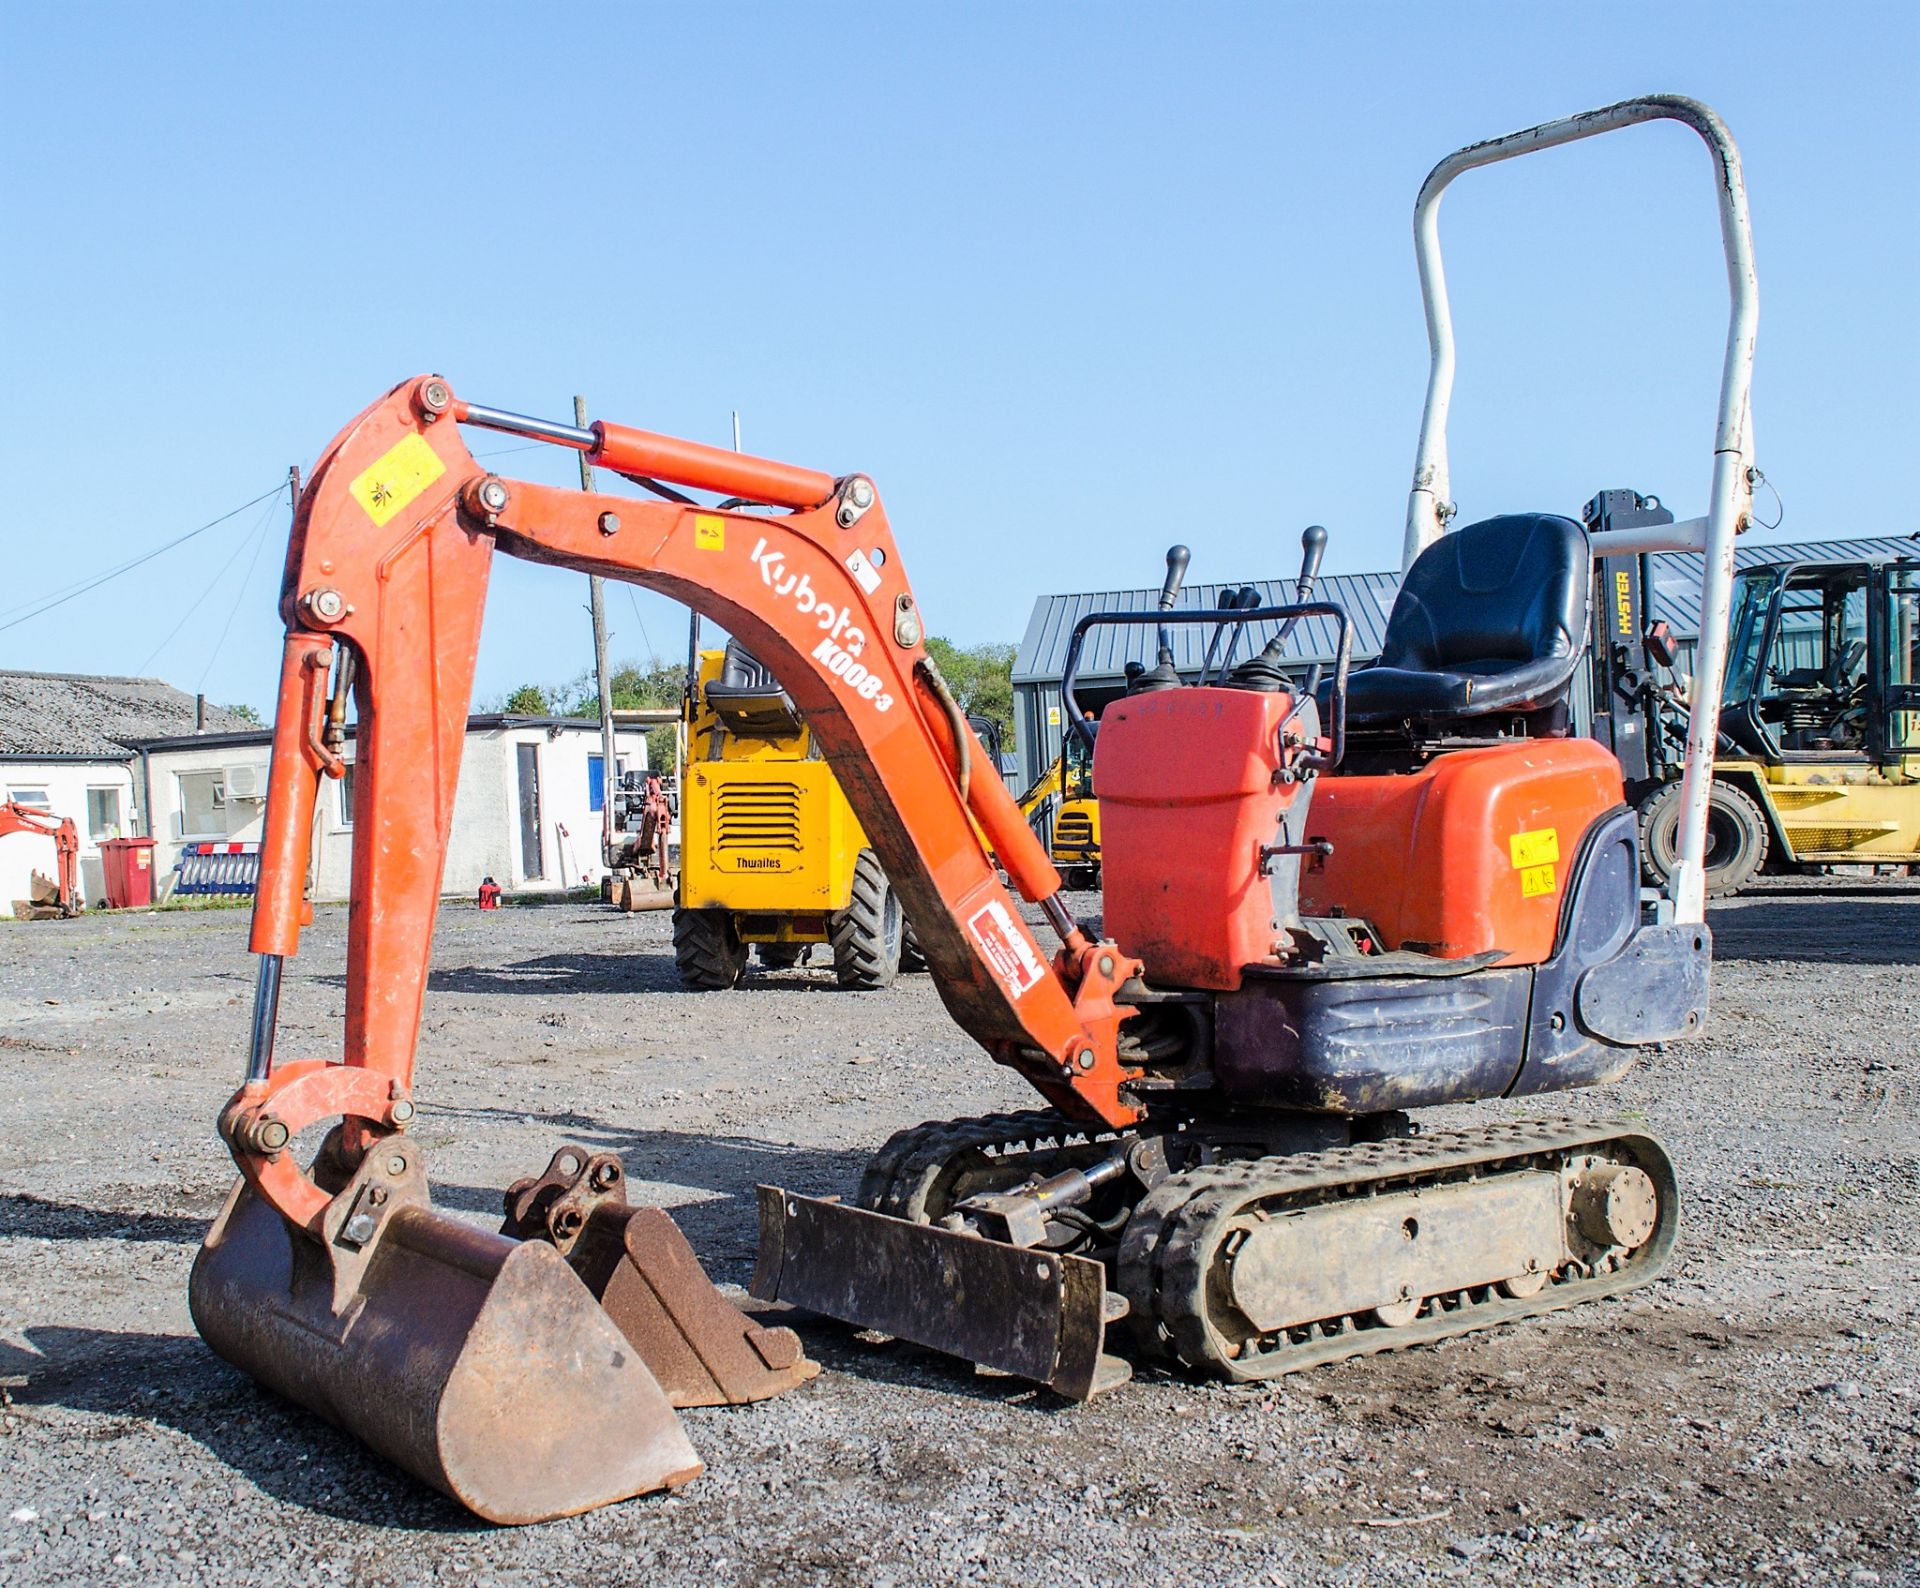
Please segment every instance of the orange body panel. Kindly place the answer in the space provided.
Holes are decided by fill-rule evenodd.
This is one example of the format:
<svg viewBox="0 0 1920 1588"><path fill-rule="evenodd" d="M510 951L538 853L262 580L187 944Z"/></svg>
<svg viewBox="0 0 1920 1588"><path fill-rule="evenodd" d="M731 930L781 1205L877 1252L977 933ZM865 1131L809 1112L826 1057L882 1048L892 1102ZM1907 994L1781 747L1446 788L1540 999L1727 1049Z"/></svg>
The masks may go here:
<svg viewBox="0 0 1920 1588"><path fill-rule="evenodd" d="M1261 864L1261 846L1302 841L1297 822L1283 839L1281 821L1307 809L1308 784L1281 781L1280 725L1294 706L1294 696L1220 688L1184 688L1138 694L1107 708L1095 746L1094 781L1102 811L1104 930L1127 953L1141 958L1155 983L1230 991L1240 986L1242 966L1272 957L1277 927L1270 887Z"/></svg>
<svg viewBox="0 0 1920 1588"><path fill-rule="evenodd" d="M1311 836L1332 841L1333 853L1302 876L1302 913L1361 917L1373 923L1385 946L1456 959L1500 948L1505 965L1537 964L1553 950L1564 889L1582 837L1596 819L1625 800L1619 764L1605 748L1588 739L1553 739L1450 752L1414 774L1379 776L1329 776L1318 781L1312 809Z"/></svg>

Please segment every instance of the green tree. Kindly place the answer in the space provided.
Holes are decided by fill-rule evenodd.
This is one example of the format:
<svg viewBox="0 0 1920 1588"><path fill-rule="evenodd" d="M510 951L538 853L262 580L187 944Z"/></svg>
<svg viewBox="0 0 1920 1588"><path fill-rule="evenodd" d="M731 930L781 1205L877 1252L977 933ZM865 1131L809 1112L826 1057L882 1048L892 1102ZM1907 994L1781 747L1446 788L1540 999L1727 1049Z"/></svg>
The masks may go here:
<svg viewBox="0 0 1920 1588"><path fill-rule="evenodd" d="M533 684L523 684L508 694L502 708L507 714L548 716L552 710L547 692L543 687Z"/></svg>
<svg viewBox="0 0 1920 1588"><path fill-rule="evenodd" d="M263 726L263 720L258 710L249 703L233 703L222 709L250 724Z"/></svg>
<svg viewBox="0 0 1920 1588"><path fill-rule="evenodd" d="M686 668L682 662L664 663L656 657L644 666L636 660L626 660L613 667L608 680L613 709L679 708L685 688ZM597 720L599 715L598 688L594 673L589 668L552 693L561 714ZM676 733L673 725L663 725L648 731L648 765L655 774L672 773L677 752Z"/></svg>
<svg viewBox="0 0 1920 1588"><path fill-rule="evenodd" d="M1016 647L1004 643L984 643L963 648L935 635L926 641L926 648L964 712L993 718L1000 726L1004 741L1012 743L1013 696L1011 672Z"/></svg>

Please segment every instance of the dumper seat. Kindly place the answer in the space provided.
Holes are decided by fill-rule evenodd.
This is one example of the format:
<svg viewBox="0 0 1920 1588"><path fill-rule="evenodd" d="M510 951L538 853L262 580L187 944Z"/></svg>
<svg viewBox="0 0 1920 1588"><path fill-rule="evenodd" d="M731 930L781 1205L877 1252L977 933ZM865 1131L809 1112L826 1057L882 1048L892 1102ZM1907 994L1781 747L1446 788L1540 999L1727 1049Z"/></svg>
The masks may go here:
<svg viewBox="0 0 1920 1588"><path fill-rule="evenodd" d="M728 640L719 676L705 687L705 702L728 730L736 734L763 737L788 737L800 731L801 717L790 696L781 687L770 670L737 641Z"/></svg>

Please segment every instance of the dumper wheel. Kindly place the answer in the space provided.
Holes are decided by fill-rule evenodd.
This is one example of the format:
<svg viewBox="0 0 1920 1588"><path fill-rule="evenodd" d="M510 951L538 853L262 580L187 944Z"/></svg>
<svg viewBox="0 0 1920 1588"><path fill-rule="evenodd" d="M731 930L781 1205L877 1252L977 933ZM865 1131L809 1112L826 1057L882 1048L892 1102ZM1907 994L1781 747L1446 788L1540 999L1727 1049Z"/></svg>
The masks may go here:
<svg viewBox="0 0 1920 1588"><path fill-rule="evenodd" d="M900 970L904 973L922 973L927 971L928 965L917 939L911 921L903 919Z"/></svg>
<svg viewBox="0 0 1920 1588"><path fill-rule="evenodd" d="M673 917L674 957L681 984L689 990L727 990L737 985L745 970L748 950L737 934L730 914L722 910L675 909Z"/></svg>
<svg viewBox="0 0 1920 1588"><path fill-rule="evenodd" d="M1752 881L1766 860L1770 838L1767 822L1757 803L1739 787L1717 779L1712 786L1705 852L1705 884L1708 895L1731 894ZM1678 832L1681 809L1681 782L1675 781L1662 785L1642 800L1638 809L1643 871L1650 886L1666 887L1677 864Z"/></svg>
<svg viewBox="0 0 1920 1588"><path fill-rule="evenodd" d="M838 985L848 990L877 990L891 986L900 968L904 921L901 906L872 850L862 850L856 861L849 904L830 918L828 927Z"/></svg>
<svg viewBox="0 0 1920 1588"><path fill-rule="evenodd" d="M759 959L764 967L771 970L780 970L792 968L805 962L813 946L809 943L763 943L758 946Z"/></svg>

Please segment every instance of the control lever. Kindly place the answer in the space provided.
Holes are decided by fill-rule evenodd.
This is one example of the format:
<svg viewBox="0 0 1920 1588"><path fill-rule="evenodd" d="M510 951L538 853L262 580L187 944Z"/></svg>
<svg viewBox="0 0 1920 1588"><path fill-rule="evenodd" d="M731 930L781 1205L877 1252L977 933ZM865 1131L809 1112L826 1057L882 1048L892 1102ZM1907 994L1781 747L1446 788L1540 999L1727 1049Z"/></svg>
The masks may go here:
<svg viewBox="0 0 1920 1588"><path fill-rule="evenodd" d="M1174 664L1174 653L1169 629L1163 624L1157 628L1157 657L1155 666L1139 675L1130 685L1130 692L1135 692L1180 687L1182 681ZM1166 554L1167 573L1158 602L1158 611L1164 613L1172 610L1190 561L1190 550L1184 545L1175 544Z"/></svg>
<svg viewBox="0 0 1920 1588"><path fill-rule="evenodd" d="M1246 620L1242 619L1234 624L1230 633L1224 654L1221 658L1215 682L1224 682L1231 668L1246 627ZM1261 605L1262 599L1260 591L1251 584L1239 589L1237 604L1238 610L1249 611Z"/></svg>
<svg viewBox="0 0 1920 1588"><path fill-rule="evenodd" d="M1200 671L1198 682L1204 686L1210 681L1219 682L1224 680L1229 662L1222 665L1216 670L1215 661L1219 653L1222 639L1229 632L1229 620L1223 618L1215 626L1210 638ZM1217 604L1222 611L1248 609L1259 604L1259 592L1252 586L1225 589ZM1233 626L1236 639L1243 624Z"/></svg>
<svg viewBox="0 0 1920 1588"><path fill-rule="evenodd" d="M1251 687L1284 688L1284 672L1280 664L1281 655L1300 617L1296 616L1286 619L1268 645L1239 670ZM1323 526L1315 524L1307 527L1302 536L1303 557L1301 571L1295 585L1295 600L1302 605L1311 599L1328 540L1328 533Z"/></svg>

